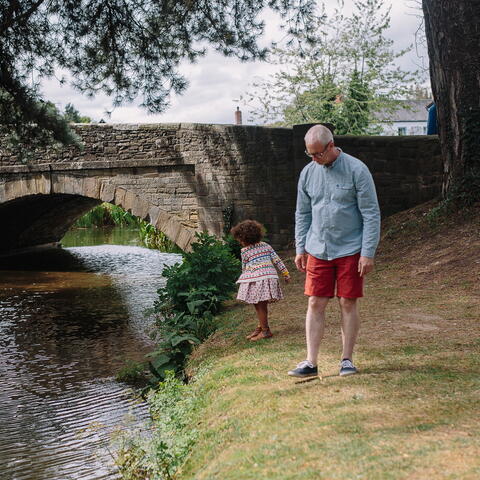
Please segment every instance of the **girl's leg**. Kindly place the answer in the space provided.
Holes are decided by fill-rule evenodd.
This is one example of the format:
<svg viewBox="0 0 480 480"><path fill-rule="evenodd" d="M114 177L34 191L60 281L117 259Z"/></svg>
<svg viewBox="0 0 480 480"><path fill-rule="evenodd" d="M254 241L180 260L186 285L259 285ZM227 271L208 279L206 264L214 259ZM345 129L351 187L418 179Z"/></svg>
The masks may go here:
<svg viewBox="0 0 480 480"><path fill-rule="evenodd" d="M269 329L268 318L268 302L266 301L262 301L254 305L259 323L260 327L264 330L268 330Z"/></svg>

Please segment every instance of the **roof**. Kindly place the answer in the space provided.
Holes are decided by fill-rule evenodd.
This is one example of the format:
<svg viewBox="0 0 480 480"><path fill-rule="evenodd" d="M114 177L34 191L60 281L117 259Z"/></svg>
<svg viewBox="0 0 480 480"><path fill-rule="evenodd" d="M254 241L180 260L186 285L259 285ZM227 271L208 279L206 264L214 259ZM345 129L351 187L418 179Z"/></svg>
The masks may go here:
<svg viewBox="0 0 480 480"><path fill-rule="evenodd" d="M375 114L375 117L382 122L404 122L427 121L428 111L427 113L426 107L432 103L432 99L418 99L412 100L400 100L403 106L399 106L399 109L392 113L383 110Z"/></svg>

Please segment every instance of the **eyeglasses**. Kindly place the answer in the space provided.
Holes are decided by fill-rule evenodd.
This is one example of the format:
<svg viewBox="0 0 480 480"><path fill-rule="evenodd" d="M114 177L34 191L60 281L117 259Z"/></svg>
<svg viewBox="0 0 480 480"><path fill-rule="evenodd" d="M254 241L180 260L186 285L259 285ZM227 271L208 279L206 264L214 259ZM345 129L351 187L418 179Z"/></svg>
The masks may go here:
<svg viewBox="0 0 480 480"><path fill-rule="evenodd" d="M310 158L322 158L328 149L330 145L331 142L328 142L323 151L319 153L309 153L309 152L305 150L305 154Z"/></svg>

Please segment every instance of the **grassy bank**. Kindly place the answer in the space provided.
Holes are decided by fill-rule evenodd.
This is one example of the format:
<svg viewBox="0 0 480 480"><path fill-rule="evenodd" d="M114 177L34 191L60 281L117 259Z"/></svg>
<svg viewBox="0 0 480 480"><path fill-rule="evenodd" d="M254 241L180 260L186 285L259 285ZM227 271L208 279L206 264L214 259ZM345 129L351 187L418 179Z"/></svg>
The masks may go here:
<svg viewBox="0 0 480 480"><path fill-rule="evenodd" d="M394 217L385 222L383 240L377 261L377 270L368 277L365 298L361 301L362 325L355 358L361 374L343 379L338 376L340 345L338 304L331 302L328 313L328 324L319 359L321 378L300 381L287 376L285 372L305 357L304 322L307 301L303 295L303 275L293 270L292 252L283 253L294 279L285 289L286 299L271 307L271 325L275 336L268 341L251 343L243 338L255 325L253 309L232 303L222 316L220 329L192 355L187 368L192 383L186 388L196 399L195 408L188 412L188 422L172 434L192 434L188 456L185 450L175 479L236 479L240 480L255 479L480 479L480 418L477 411L480 401L480 216L478 208L446 219L427 215L431 204Z"/></svg>

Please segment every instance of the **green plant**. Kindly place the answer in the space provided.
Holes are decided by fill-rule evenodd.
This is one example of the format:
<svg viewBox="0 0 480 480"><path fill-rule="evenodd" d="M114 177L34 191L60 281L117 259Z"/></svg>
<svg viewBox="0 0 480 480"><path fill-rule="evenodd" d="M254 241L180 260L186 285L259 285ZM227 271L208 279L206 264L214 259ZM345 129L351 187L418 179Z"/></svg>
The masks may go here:
<svg viewBox="0 0 480 480"><path fill-rule="evenodd" d="M175 253L181 253L181 249L173 242L162 232L158 230L152 225L145 221L140 221L140 229L139 231L142 241L147 248L157 249L164 252Z"/></svg>
<svg viewBox="0 0 480 480"><path fill-rule="evenodd" d="M177 312L189 312L188 303L190 295L185 295L189 292L196 292L196 295L201 295L200 292L206 292L210 302L209 308L212 313L216 312L222 301L227 300L235 288L235 281L240 271L240 262L232 256L228 246L213 236L206 233L196 233L197 241L192 244L192 251L183 253L183 262L164 268L163 275L166 279L166 285L158 290L159 297L155 305L156 312L167 313L171 310Z"/></svg>
<svg viewBox="0 0 480 480"><path fill-rule="evenodd" d="M214 314L218 312L222 302L228 299L235 288L235 281L239 273L240 265L238 259L234 258L226 244L207 233L196 233L197 241L192 244L192 252L183 252L183 262L164 269L163 274L166 279L166 285L158 290L158 299L154 304L153 312L155 316L159 341L157 347L150 355L149 367L153 376L152 380L153 384L166 378L167 372L172 371L177 374L181 374L186 359L194 347L211 335L215 329Z"/></svg>
<svg viewBox="0 0 480 480"><path fill-rule="evenodd" d="M121 226L138 227L141 220L131 214L120 207L109 203L102 203L91 210L81 217L74 223L73 227L94 227L117 226Z"/></svg>
<svg viewBox="0 0 480 480"><path fill-rule="evenodd" d="M228 248L231 253L235 258L240 259L241 257L241 248L242 248L240 244L231 234L226 234L223 238L224 243L226 244Z"/></svg>
<svg viewBox="0 0 480 480"><path fill-rule="evenodd" d="M147 364L144 362L136 362L131 360L127 360L124 365L117 373L115 379L120 382L132 383L136 383L141 381L145 379L145 372L147 368Z"/></svg>
<svg viewBox="0 0 480 480"><path fill-rule="evenodd" d="M199 392L200 386L198 382L187 386L173 376L173 372L167 372L163 381L159 383L156 389L149 391L148 399L153 426L148 437L140 433L136 434L120 435L116 442L121 444L117 454L116 463L122 475L125 480L139 480L148 479L169 480L175 478L176 473L185 460L198 436L197 429L192 427L197 409L202 398Z"/></svg>

